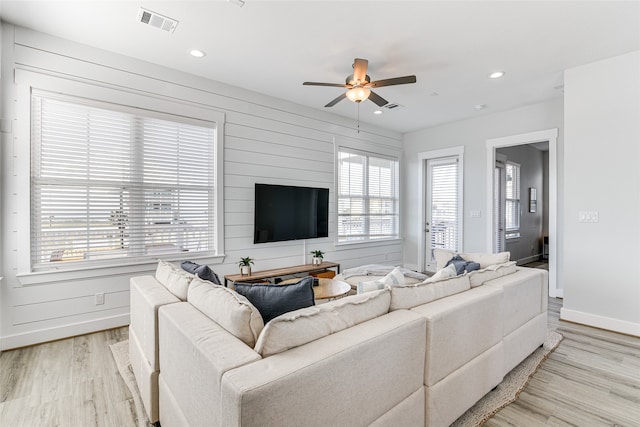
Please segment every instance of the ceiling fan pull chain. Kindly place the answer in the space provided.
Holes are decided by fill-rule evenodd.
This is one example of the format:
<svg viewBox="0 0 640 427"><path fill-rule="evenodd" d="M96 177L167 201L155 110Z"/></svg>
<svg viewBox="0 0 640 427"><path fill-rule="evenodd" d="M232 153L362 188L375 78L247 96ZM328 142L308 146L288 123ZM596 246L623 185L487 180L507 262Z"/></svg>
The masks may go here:
<svg viewBox="0 0 640 427"><path fill-rule="evenodd" d="M357 105L357 119L358 117L357 126L357 132L359 135L360 131L360 102L358 102Z"/></svg>

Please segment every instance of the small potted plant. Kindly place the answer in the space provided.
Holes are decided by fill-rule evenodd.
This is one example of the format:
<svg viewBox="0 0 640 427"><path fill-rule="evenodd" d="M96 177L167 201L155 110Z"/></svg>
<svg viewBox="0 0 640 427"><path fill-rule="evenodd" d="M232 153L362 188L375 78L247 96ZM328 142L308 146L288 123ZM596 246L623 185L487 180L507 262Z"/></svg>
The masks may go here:
<svg viewBox="0 0 640 427"><path fill-rule="evenodd" d="M253 258L249 257L243 257L239 262L240 272L241 270L241 275L247 275L247 276L251 275L251 264L254 264Z"/></svg>
<svg viewBox="0 0 640 427"><path fill-rule="evenodd" d="M312 263L314 265L320 265L323 261L324 252L320 250L315 250L311 251L312 256L313 254Z"/></svg>

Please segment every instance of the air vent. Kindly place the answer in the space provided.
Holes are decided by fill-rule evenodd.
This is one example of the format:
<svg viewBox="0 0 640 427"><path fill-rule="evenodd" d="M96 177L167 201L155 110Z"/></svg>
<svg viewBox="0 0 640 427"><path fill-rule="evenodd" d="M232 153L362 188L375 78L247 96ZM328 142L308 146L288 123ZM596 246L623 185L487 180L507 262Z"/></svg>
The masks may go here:
<svg viewBox="0 0 640 427"><path fill-rule="evenodd" d="M178 24L177 20L170 18L149 10L140 7L137 17L138 22L157 28L170 33L174 32Z"/></svg>
<svg viewBox="0 0 640 427"><path fill-rule="evenodd" d="M390 102L383 106L383 107L389 110L394 110L403 108L405 107L401 105L396 103Z"/></svg>

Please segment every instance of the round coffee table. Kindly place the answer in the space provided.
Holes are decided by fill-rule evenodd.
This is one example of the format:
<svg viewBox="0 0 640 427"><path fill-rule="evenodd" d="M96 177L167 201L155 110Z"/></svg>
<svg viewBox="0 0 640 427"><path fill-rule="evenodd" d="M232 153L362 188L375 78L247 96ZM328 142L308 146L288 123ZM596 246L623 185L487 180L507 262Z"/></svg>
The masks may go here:
<svg viewBox="0 0 640 427"><path fill-rule="evenodd" d="M338 280L323 278L318 278L318 286L313 286L314 295L314 299L334 299L342 297L350 293L351 287L348 283ZM294 283L300 280L300 278L295 278L282 281L280 284L285 284Z"/></svg>

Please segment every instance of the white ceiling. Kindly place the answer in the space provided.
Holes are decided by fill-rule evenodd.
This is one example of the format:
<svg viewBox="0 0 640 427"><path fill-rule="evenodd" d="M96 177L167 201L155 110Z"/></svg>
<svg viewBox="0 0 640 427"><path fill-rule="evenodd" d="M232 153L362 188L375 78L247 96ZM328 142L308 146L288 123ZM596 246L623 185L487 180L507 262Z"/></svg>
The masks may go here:
<svg viewBox="0 0 640 427"><path fill-rule="evenodd" d="M243 8L226 1L27 1L0 0L0 16L3 20L57 36L137 58L323 110L325 104L340 94L341 88L301 86L304 81L342 83L351 70L354 57L369 59L369 74L373 80L416 74L417 84L379 88L378 95L405 107L373 116L376 105L368 101L360 105L360 121L403 132L509 109L562 96L563 70L580 65L640 49L640 1L283 1L247 0ZM135 19L140 6L178 20L177 30L172 34L138 23ZM356 119L358 112L356 104L344 100L329 110L336 114ZM190 58L188 50L195 47L208 52L204 59ZM497 69L506 71L505 77L492 81L486 76ZM475 110L477 104L485 104L488 108Z"/></svg>

